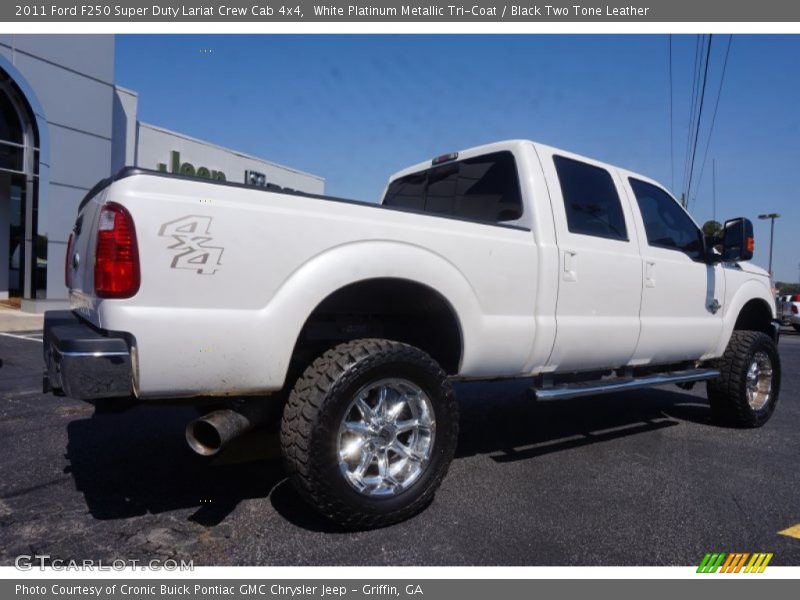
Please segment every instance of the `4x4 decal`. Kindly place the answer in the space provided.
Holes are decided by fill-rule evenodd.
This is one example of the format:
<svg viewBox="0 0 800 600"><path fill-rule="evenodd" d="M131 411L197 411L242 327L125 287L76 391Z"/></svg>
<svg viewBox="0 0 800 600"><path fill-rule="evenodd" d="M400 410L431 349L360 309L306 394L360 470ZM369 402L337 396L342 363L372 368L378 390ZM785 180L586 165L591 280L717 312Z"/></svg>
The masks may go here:
<svg viewBox="0 0 800 600"><path fill-rule="evenodd" d="M159 231L159 236L171 237L176 241L167 248L176 252L171 263L171 268L195 270L199 274L214 274L220 265L224 248L208 244L214 240L210 234L212 218L207 216L189 215L163 224Z"/></svg>

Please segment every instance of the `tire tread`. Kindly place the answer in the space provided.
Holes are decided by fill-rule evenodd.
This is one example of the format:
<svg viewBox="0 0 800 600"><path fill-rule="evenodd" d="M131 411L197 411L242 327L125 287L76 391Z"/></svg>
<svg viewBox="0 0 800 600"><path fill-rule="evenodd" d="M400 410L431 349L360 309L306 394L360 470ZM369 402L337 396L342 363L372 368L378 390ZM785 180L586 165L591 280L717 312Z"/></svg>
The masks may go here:
<svg viewBox="0 0 800 600"><path fill-rule="evenodd" d="M297 382L284 408L280 438L285 467L295 487L303 498L327 517L347 528L362 529L380 527L404 520L417 513L430 502L445 475L456 446L458 431L457 423L458 407L451 385L442 369L430 356L415 347L398 342L381 339L362 339L341 344L327 351L309 366ZM325 483L322 461L318 459L326 449L320 441L339 424L332 421L331 411L326 405L360 373L391 354L392 359L411 363L428 371L440 382L436 395L445 402L445 413L455 420L454 426L441 429L449 435L442 447L448 455L428 484L424 492L403 508L388 514L372 513L355 509L332 492ZM358 372L353 368L359 366Z"/></svg>
<svg viewBox="0 0 800 600"><path fill-rule="evenodd" d="M771 338L761 331L734 330L725 352L715 365L720 371L720 377L710 381L707 387L709 400L715 420L735 426L752 428L761 426L767 421L778 399L780 380L780 364L777 358L777 351ZM759 417L750 407L745 396L745 374L749 366L750 357L755 347L764 345L770 348L775 360L773 360L773 387L770 410L765 417Z"/></svg>

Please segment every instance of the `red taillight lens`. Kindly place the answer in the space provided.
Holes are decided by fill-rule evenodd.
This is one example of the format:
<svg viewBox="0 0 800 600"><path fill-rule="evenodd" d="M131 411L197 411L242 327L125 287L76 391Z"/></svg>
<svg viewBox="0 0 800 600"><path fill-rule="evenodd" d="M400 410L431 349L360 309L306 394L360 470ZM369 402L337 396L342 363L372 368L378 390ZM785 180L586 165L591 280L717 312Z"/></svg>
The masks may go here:
<svg viewBox="0 0 800 600"><path fill-rule="evenodd" d="M105 298L127 298L136 294L140 285L139 257L134 224L129 212L121 205L110 202L102 207L99 219L95 257L94 282L96 295Z"/></svg>
<svg viewBox="0 0 800 600"><path fill-rule="evenodd" d="M791 312L794 314L798 314L798 306L795 304L793 304L791 308Z"/></svg>
<svg viewBox="0 0 800 600"><path fill-rule="evenodd" d="M66 250L64 273L65 281L65 286L69 289L71 286L71 277L70 275L71 271L70 267L71 263L73 240L74 234L70 233Z"/></svg>
<svg viewBox="0 0 800 600"><path fill-rule="evenodd" d="M797 294L793 296L791 301L794 302L800 302L800 294Z"/></svg>

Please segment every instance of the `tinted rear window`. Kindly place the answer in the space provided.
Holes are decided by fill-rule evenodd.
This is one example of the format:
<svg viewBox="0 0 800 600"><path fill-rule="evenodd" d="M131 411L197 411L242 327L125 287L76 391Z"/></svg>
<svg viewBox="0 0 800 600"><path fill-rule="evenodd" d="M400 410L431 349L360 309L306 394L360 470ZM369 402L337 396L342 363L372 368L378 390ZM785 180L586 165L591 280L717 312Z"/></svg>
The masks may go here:
<svg viewBox="0 0 800 600"><path fill-rule="evenodd" d="M628 237L624 217L616 187L609 172L599 167L564 157L554 155L554 161L561 188L565 206L569 232L627 241Z"/></svg>
<svg viewBox="0 0 800 600"><path fill-rule="evenodd" d="M484 222L498 222L513 221L522 217L523 207L516 164L512 152L504 151L446 164L400 178L390 184L383 201L384 206L398 207Z"/></svg>

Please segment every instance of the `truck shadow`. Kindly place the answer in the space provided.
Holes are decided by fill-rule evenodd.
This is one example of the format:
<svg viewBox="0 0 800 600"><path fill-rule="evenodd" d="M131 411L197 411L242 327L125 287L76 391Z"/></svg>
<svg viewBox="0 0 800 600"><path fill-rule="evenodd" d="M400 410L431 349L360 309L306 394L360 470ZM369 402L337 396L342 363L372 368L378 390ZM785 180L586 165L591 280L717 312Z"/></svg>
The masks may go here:
<svg viewBox="0 0 800 600"><path fill-rule="evenodd" d="M537 402L530 397L526 382L511 382L499 385L507 387L504 393L486 383L470 384L471 390L460 390L461 428L456 458L484 454L500 463L529 459L544 455L639 434L644 434L679 425L681 422L710 423L710 409L705 399L681 390L651 389L549 402Z"/></svg>
<svg viewBox="0 0 800 600"><path fill-rule="evenodd" d="M71 422L68 427L67 470L72 474L77 490L83 493L90 515L99 520L134 518L148 513L154 514L196 508L188 519L210 528L223 522L243 499L269 497L274 509L289 522L307 530L332 532L343 531L307 507L286 480L279 458L276 433L256 432L212 461L195 455L186 447L183 432L186 423L196 415L191 409L140 406L121 413L96 415ZM498 463L531 459L552 453L629 436L650 433L686 422L709 423L709 408L704 399L684 392L657 389L539 404L529 398L526 382L460 384L457 389L461 410L461 427L456 459L485 454Z"/></svg>
<svg viewBox="0 0 800 600"><path fill-rule="evenodd" d="M68 443L66 457L70 463L66 470L72 474L77 490L83 493L90 514L97 519L127 519L150 513L154 514L196 507L188 519L207 526L214 526L223 521L243 499L267 497L274 486L285 477L273 448L256 448L254 459L241 461L222 455L217 459L208 459L195 455L188 447L184 439L184 428L187 422L196 416L193 410L169 407L137 407L120 413L110 414L95 414L91 418L73 421L68 426Z"/></svg>

